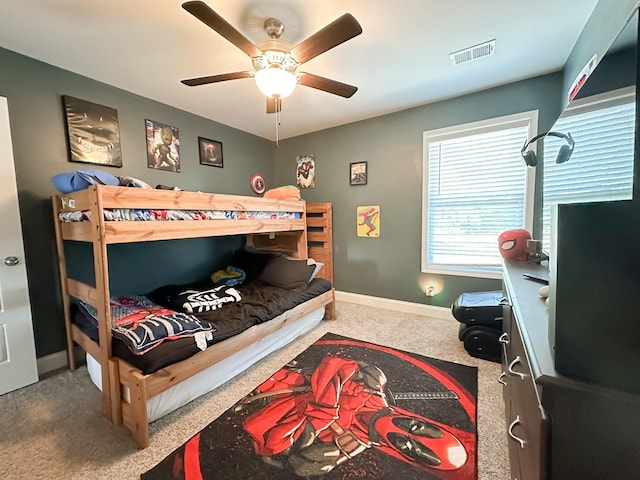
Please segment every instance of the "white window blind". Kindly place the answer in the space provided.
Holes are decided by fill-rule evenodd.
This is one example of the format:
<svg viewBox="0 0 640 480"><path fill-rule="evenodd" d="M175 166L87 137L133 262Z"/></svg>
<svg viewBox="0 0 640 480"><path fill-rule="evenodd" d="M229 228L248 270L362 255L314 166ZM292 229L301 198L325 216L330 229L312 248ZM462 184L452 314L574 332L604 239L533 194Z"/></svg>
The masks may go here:
<svg viewBox="0 0 640 480"><path fill-rule="evenodd" d="M456 127L444 131L424 132L425 149L423 213L423 271L445 270L449 273L467 275L499 272L500 262L497 240L499 234L505 230L527 227L528 197L527 169L520 155L522 145L535 129L532 123L535 112L525 114L471 125Z"/></svg>
<svg viewBox="0 0 640 480"><path fill-rule="evenodd" d="M574 152L568 162L556 165L555 158L564 141L556 137L544 137L543 216L543 248L548 249L550 244L551 214L553 205L561 203L571 203L632 199L635 125L635 95L617 91L611 94L581 100L581 104L567 111L554 125L553 130L564 133L570 133L575 142Z"/></svg>

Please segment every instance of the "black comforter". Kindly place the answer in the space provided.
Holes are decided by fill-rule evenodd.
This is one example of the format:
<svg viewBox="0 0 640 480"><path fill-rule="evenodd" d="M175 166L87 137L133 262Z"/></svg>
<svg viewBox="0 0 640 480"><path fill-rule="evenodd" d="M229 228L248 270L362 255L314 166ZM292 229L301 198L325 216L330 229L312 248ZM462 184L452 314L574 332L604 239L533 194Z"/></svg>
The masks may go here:
<svg viewBox="0 0 640 480"><path fill-rule="evenodd" d="M210 346L231 337L255 325L268 321L297 306L331 289L331 283L323 279L316 278L310 282L306 290L289 290L257 283L249 283L234 287L241 293L242 299L239 303L232 303L216 310L200 313L193 313L200 319L212 323L215 328L212 341L208 342ZM113 338L112 347L113 355L125 360L146 374L152 373L164 367L187 358L200 351L192 337L168 340L142 355L134 355L127 346L116 338ZM172 299L186 288L206 288L212 285L201 284L164 286L147 295L153 301L170 309L173 305ZM86 326L93 327L83 317L82 313L76 310L74 320L86 334L97 340L97 331L90 331Z"/></svg>

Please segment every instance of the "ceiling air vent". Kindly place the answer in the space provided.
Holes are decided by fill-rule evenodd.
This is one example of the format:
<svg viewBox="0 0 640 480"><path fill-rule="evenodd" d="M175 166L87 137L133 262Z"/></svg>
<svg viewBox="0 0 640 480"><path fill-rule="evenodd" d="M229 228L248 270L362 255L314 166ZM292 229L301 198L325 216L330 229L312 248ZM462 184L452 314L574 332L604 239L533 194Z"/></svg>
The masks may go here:
<svg viewBox="0 0 640 480"><path fill-rule="evenodd" d="M450 54L450 60L453 66L457 65L475 60L494 54L495 50L495 39L488 41Z"/></svg>

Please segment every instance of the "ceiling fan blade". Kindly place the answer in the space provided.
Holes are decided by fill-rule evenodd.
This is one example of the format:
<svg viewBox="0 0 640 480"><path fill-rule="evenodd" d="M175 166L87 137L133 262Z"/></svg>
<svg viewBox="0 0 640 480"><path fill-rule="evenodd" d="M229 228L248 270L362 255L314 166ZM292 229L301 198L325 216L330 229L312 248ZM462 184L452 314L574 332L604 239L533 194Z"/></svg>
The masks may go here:
<svg viewBox="0 0 640 480"><path fill-rule="evenodd" d="M290 52L295 59L300 63L304 63L317 56L354 37L362 33L362 28L355 18L351 14L346 13L331 23L298 44Z"/></svg>
<svg viewBox="0 0 640 480"><path fill-rule="evenodd" d="M202 1L189 1L182 4L183 8L204 23L241 50L251 57L255 57L263 54L256 46L234 27Z"/></svg>
<svg viewBox="0 0 640 480"><path fill-rule="evenodd" d="M298 83L302 85L306 86L337 95L347 98L350 98L358 89L357 87L313 74L302 72L299 77Z"/></svg>
<svg viewBox="0 0 640 480"><path fill-rule="evenodd" d="M251 72L235 72L231 73L221 74L215 75L195 78L183 80L180 82L188 86L198 86L207 84L220 82L230 80L246 78L250 78L253 76Z"/></svg>
<svg viewBox="0 0 640 480"><path fill-rule="evenodd" d="M267 96L266 99L266 113L269 114L280 112L282 111L282 99L276 99L272 97Z"/></svg>

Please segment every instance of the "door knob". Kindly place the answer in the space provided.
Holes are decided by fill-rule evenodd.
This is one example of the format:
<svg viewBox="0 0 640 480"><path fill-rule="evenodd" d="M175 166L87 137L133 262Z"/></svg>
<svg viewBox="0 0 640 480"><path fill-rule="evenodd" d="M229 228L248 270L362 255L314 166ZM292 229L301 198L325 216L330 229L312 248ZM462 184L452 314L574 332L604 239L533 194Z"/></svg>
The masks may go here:
<svg viewBox="0 0 640 480"><path fill-rule="evenodd" d="M4 263L8 266L14 266L18 264L20 262L19 261L18 257L13 256L9 256L4 259Z"/></svg>

